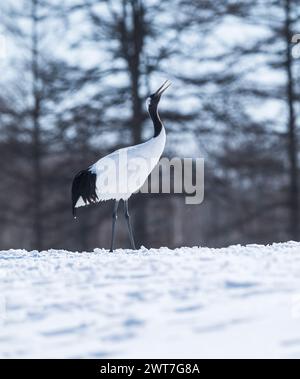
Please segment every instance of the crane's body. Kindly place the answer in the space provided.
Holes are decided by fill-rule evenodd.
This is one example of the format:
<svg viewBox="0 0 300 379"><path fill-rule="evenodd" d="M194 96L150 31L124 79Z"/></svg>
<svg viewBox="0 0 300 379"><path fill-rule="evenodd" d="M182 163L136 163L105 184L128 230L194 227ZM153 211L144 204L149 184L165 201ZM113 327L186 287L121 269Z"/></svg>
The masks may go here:
<svg viewBox="0 0 300 379"><path fill-rule="evenodd" d="M81 172L85 174L82 176L86 181L85 176L95 176L95 188L90 187L96 195L95 199L91 198L89 202L91 203L109 200L128 200L131 195L140 189L147 179L149 175L157 164L161 156L165 146L166 138L165 128L163 127L160 134L143 143L133 146L120 149L100 159L86 170ZM75 208L87 205L87 201L81 195L76 202Z"/></svg>
<svg viewBox="0 0 300 379"><path fill-rule="evenodd" d="M79 172L74 178L72 188L72 204L73 214L76 219L76 208L90 204L108 200L115 200L115 205L113 215L113 230L111 248L111 252L113 249L115 222L116 222L118 205L120 200L124 200L125 208L125 215L127 220L132 247L135 248L131 227L129 220L128 205L128 200L132 194L138 191L143 185L158 162L163 152L166 141L166 134L165 129L159 117L157 109L161 94L169 87L170 83L166 86L166 81L157 92L149 97L148 110L154 126L154 136L146 142L117 150L106 156L100 159L87 169Z"/></svg>

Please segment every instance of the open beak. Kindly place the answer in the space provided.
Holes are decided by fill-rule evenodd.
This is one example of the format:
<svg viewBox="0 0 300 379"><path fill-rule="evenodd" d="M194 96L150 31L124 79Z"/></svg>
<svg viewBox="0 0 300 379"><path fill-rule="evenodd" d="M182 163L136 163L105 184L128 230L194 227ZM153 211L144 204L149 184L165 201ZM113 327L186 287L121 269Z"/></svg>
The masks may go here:
<svg viewBox="0 0 300 379"><path fill-rule="evenodd" d="M172 83L168 80L166 80L160 88L155 92L155 96L161 97L160 96L167 90L165 89L169 88Z"/></svg>

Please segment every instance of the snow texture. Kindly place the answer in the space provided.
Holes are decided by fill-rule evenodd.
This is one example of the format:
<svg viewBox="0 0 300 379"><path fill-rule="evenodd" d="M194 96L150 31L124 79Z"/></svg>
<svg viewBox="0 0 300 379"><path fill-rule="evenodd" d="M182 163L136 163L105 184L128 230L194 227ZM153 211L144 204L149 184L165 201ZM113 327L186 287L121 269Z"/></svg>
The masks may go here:
<svg viewBox="0 0 300 379"><path fill-rule="evenodd" d="M12 250L0 252L0 357L25 358L252 358L300 358L300 243L290 242L269 246L249 245L245 247L236 246L220 249L213 249L193 247L172 250L165 248L147 250L143 248L136 252L129 250L117 250L113 253L100 249L82 253L59 250L39 251Z"/></svg>

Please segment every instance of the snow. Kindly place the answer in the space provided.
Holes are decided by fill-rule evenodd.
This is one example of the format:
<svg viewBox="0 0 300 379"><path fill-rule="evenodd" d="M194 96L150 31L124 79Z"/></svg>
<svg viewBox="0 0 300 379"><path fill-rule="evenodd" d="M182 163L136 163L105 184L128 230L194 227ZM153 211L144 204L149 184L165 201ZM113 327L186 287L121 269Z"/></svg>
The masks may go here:
<svg viewBox="0 0 300 379"><path fill-rule="evenodd" d="M267 246L250 245L215 249L194 247L171 250L167 248L151 249L142 248L137 252L129 250L117 250L113 253L100 249L82 253L59 250L41 251L10 250L0 252L0 357L25 358L246 358L300 358L300 243L289 242Z"/></svg>

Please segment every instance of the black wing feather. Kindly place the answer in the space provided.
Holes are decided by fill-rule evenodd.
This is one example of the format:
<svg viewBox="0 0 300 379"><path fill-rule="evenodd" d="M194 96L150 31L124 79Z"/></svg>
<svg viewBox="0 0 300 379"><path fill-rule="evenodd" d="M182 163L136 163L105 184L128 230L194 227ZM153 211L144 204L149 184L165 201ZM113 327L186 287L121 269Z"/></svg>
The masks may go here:
<svg viewBox="0 0 300 379"><path fill-rule="evenodd" d="M96 192L96 174L91 172L90 170L83 170L75 175L72 185L72 208L73 216L76 217L76 210L75 205L81 196L85 204L89 204L97 202L98 198Z"/></svg>

